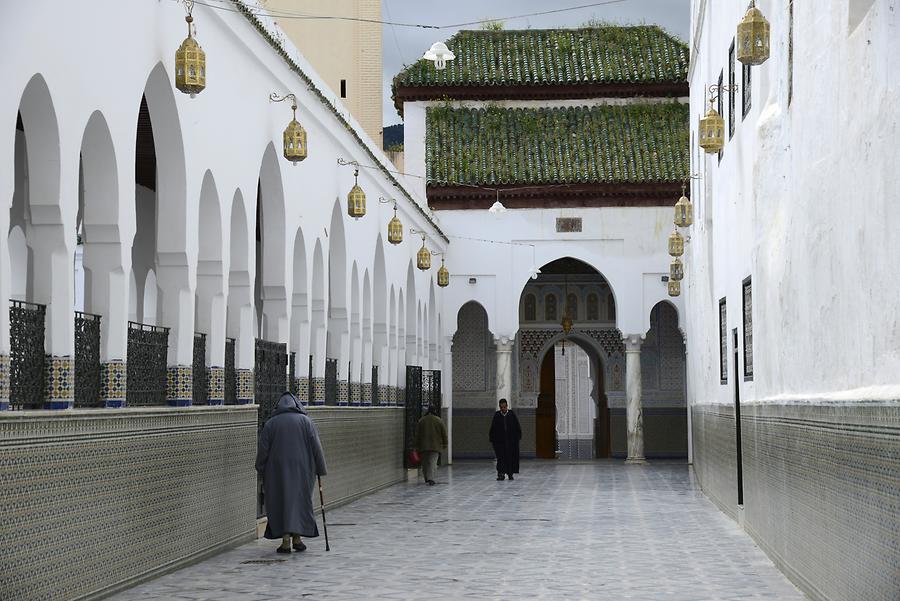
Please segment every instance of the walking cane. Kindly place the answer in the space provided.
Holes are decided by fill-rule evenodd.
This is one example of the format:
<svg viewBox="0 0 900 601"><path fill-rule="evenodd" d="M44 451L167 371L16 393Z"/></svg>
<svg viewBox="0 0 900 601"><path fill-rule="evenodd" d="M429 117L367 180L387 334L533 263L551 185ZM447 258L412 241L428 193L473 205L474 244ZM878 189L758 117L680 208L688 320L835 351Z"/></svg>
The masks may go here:
<svg viewBox="0 0 900 601"><path fill-rule="evenodd" d="M322 512L323 523L323 527L326 544L326 551L330 551L330 548L328 539L326 518L325 511L325 506L321 481L321 477L317 475L318 485L320 496L320 501Z"/></svg>

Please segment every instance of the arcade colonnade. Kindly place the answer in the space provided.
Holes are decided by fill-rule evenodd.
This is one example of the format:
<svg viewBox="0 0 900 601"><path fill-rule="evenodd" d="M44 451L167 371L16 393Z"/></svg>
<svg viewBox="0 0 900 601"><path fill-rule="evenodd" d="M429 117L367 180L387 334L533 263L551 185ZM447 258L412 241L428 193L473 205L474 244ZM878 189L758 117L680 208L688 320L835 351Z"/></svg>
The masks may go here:
<svg viewBox="0 0 900 601"><path fill-rule="evenodd" d="M71 59L104 69L76 68L54 51L14 52L28 46L29 27L11 28L0 44L3 55L19 57L2 65L8 91L0 100L0 165L0 226L9 236L0 246L0 298L12 299L11 311L0 311L0 407L55 408L133 404L212 404L253 402L257 339L272 343L285 359L284 372L305 402L325 403L326 370L337 384L336 404L394 404L402 398L405 364L437 369L442 364L440 292L432 271L416 270L414 258L422 240L408 229L424 231L429 249L444 253L448 241L429 212L388 172L384 158L295 52L289 55L301 73L269 47L258 29L267 27L240 14L196 8L209 70L207 89L192 99L174 89L171 57L184 35L184 13L177 3L139 3L129 9L129 20L153 25L152 35L134 36L115 23L116 2L94 2L89 8L92 22L110 35L102 44L85 42L82 31L61 25L86 18L78 7L37 2L20 8L21 24L43 23L62 44L83 49ZM308 132L309 158L293 165L281 156L282 131L290 120L290 107L268 101L270 92L297 94L297 118ZM358 180L368 197L368 213L357 221L347 216L345 197L353 184L353 168L338 164L338 158L363 164ZM407 241L394 246L384 240L395 202L377 203L379 197L395 201ZM93 383L84 381L92 363L97 367ZM57 15L49 21L40 15L47 9ZM128 53L109 53L117 45Z"/></svg>

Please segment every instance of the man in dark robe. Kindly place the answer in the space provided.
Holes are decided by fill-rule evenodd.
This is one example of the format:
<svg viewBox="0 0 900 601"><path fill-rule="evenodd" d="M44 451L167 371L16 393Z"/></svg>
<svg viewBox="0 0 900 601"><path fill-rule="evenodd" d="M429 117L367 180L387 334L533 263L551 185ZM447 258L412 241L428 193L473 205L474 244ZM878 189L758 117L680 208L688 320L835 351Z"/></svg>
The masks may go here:
<svg viewBox="0 0 900 601"><path fill-rule="evenodd" d="M313 511L313 492L317 477L327 474L323 452L317 431L306 410L293 394L286 392L281 396L275 409L259 436L255 470L263 477L264 499L267 517L266 539L282 539L282 545L276 550L280 553L290 553L292 549L302 551L307 549L300 536L315 537L319 535Z"/></svg>
<svg viewBox="0 0 900 601"><path fill-rule="evenodd" d="M516 416L508 407L507 399L499 399L499 410L494 414L489 434L489 440L493 446L497 462L497 480L503 480L506 475L510 481L514 479L513 474L519 473L519 444L522 434L520 425Z"/></svg>

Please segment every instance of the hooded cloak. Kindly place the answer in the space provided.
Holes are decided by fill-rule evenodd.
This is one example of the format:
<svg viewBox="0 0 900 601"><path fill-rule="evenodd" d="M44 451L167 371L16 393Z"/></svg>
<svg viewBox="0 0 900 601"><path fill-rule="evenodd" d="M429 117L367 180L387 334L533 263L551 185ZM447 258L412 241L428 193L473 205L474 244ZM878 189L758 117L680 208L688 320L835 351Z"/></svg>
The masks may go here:
<svg viewBox="0 0 900 601"><path fill-rule="evenodd" d="M264 500L267 518L265 537L269 539L278 539L287 533L310 537L319 535L313 511L313 493L317 476L326 475L326 466L318 433L306 410L292 393L283 393L274 411L259 435L256 463L256 470L263 477Z"/></svg>

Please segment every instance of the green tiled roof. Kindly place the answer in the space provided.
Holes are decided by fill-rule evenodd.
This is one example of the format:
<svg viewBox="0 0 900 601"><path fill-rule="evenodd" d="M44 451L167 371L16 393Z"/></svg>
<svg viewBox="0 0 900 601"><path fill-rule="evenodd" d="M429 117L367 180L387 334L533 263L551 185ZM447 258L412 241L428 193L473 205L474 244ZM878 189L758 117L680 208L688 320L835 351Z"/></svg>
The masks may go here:
<svg viewBox="0 0 900 601"><path fill-rule="evenodd" d="M639 183L680 181L689 173L689 108L687 104L665 103L543 108L454 108L448 105L428 108L426 115L426 164L427 182L431 185L480 184Z"/></svg>
<svg viewBox="0 0 900 601"><path fill-rule="evenodd" d="M460 31L445 43L456 56L443 71L435 69L432 62L422 59L405 69L394 78L394 91L399 86L425 86L544 85L622 83L662 83L686 81L689 56L688 46L655 26L616 27L612 26L573 29L486 31Z"/></svg>

